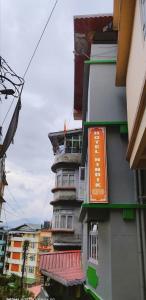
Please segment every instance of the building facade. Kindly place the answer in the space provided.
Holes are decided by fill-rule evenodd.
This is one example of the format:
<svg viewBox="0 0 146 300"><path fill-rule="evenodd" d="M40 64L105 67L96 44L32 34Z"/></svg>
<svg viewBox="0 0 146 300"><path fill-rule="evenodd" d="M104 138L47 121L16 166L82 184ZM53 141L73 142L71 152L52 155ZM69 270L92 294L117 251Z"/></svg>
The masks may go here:
<svg viewBox="0 0 146 300"><path fill-rule="evenodd" d="M81 163L82 131L77 129L78 130L70 130L66 132L55 132L48 135L53 147L54 157L54 161L52 166L52 170L55 174L55 187L51 190L54 196L51 202L53 206L53 220L52 224L53 244L55 250L60 250L81 249L81 225L79 222L79 214L81 203L82 203L81 194L79 191L79 167Z"/></svg>
<svg viewBox="0 0 146 300"><path fill-rule="evenodd" d="M116 86L124 86L126 90L127 113L128 125L128 144L126 156L127 159L131 168L135 170L136 175L136 179L137 201L141 206L146 204L146 75L146 59L145 61L146 53L146 1L118 1L114 1L114 6L113 23L114 29L118 31L118 38L117 59L116 72L115 76L116 80ZM146 299L146 210L141 208L141 209L137 214L137 218L139 241L141 255L140 258L142 272L141 281L141 289L142 299Z"/></svg>
<svg viewBox="0 0 146 300"><path fill-rule="evenodd" d="M83 264L86 277L85 289L92 299L121 300L137 299L144 300L143 280L142 279L143 270L139 253L140 249L138 217L138 213L146 208L144 203L139 203L136 185L136 172L131 170L126 158L128 143L126 96L126 89L122 86L116 87L115 81L117 54L117 31L113 30L112 16L108 15L100 16L81 16L74 18L75 42L75 82L74 115L76 119L82 119L83 123L83 141L82 164L85 168L85 180L86 191L84 197L84 202L81 207L80 220L83 224Z"/></svg>
<svg viewBox="0 0 146 300"><path fill-rule="evenodd" d="M3 274L4 264L6 249L7 232L3 227L2 227L0 229L0 274Z"/></svg>
<svg viewBox="0 0 146 300"><path fill-rule="evenodd" d="M39 275L40 277L38 265L39 265L39 239L41 226L32 224L25 224L20 226L9 231L8 235L6 251L5 262L5 266L4 273L8 275L13 274L15 274L21 277L22 276L23 254L24 250L23 249L24 243L25 241L29 241L29 245L27 253L27 257L25 265L25 269L24 273L25 281L27 284L31 284L36 282L39 281Z"/></svg>

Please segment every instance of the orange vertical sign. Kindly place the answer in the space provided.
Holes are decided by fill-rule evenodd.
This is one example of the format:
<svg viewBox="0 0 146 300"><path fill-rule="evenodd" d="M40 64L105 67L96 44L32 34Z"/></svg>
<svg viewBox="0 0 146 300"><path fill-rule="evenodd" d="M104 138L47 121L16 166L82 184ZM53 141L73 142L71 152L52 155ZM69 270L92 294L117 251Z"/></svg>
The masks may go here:
<svg viewBox="0 0 146 300"><path fill-rule="evenodd" d="M88 132L89 152L89 201L92 202L96 202L103 203L108 202L107 195L107 173L106 152L106 129L103 127L97 127L93 128L89 128Z"/></svg>

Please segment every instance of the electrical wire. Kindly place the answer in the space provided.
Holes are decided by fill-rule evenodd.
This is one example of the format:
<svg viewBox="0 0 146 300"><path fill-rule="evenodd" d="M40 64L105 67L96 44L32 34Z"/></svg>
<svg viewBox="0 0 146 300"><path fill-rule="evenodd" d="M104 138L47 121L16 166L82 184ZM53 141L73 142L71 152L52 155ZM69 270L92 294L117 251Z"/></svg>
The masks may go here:
<svg viewBox="0 0 146 300"><path fill-rule="evenodd" d="M33 59L35 55L40 43L43 36L48 25L50 21L54 11L57 4L58 0L56 0L54 5L50 13L46 23L44 27L40 37L38 41L31 57L24 73L23 77L24 79L29 69Z"/></svg>
<svg viewBox="0 0 146 300"><path fill-rule="evenodd" d="M3 126L8 115L14 102L15 98L12 99L14 100L12 100L7 112L6 112L5 116L1 125L1 128Z"/></svg>
<svg viewBox="0 0 146 300"><path fill-rule="evenodd" d="M8 221L7 223L6 213L4 205L2 208L4 212L4 216L6 224L7 228L8 226Z"/></svg>
<svg viewBox="0 0 146 300"><path fill-rule="evenodd" d="M6 189L9 193L9 194L18 207L20 208L20 206L16 200L16 199L12 193L9 187L7 185ZM23 213L24 213L24 212L23 211Z"/></svg>

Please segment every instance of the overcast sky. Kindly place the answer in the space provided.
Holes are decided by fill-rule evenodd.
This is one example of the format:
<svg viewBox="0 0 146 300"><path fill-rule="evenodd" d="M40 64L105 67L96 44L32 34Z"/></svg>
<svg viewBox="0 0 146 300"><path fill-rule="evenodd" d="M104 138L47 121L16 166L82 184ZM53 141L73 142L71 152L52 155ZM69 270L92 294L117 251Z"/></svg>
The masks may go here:
<svg viewBox="0 0 146 300"><path fill-rule="evenodd" d="M76 128L81 126L80 122L73 120L74 69L74 57L73 53L74 47L73 20L73 15L82 15L106 13L112 13L113 0L59 0L50 22L29 70L26 76L24 88L22 96L22 108L20 114L19 122L14 145L11 145L7 153L6 166L8 186L5 190L5 207L7 223L20 224L27 221L32 222L42 222L52 217L52 207L48 204L52 198L51 189L54 185L54 176L51 171L51 166L53 162L53 155L51 146L48 137L48 133L50 132L63 130L65 119L67 122L67 129ZM23 76L30 58L55 1L56 0L0 0L0 49L1 55L18 75ZM2 122L4 114L10 103L8 99L6 104L0 104L0 121ZM13 107L6 123L8 123L14 108ZM5 221L4 211L1 218Z"/></svg>

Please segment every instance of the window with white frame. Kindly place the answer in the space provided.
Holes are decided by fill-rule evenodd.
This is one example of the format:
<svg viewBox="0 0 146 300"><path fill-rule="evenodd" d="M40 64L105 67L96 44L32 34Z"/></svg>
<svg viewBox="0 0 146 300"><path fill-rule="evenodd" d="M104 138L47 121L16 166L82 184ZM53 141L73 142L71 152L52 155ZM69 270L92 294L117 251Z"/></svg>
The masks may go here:
<svg viewBox="0 0 146 300"><path fill-rule="evenodd" d="M57 172L56 177L56 186L59 187L67 187L71 186L71 187L75 186L75 176L74 171L68 170L59 170L61 171Z"/></svg>
<svg viewBox="0 0 146 300"><path fill-rule="evenodd" d="M65 229L73 229L73 212L69 210L55 210L53 213L53 226L54 228Z"/></svg>
<svg viewBox="0 0 146 300"><path fill-rule="evenodd" d="M142 23L142 27L144 35L144 38L146 38L146 0L140 0L141 4L141 11Z"/></svg>
<svg viewBox="0 0 146 300"><path fill-rule="evenodd" d="M31 255L29 258L30 258L30 261L35 261L35 255Z"/></svg>
<svg viewBox="0 0 146 300"><path fill-rule="evenodd" d="M89 232L89 259L95 262L96 263L98 263L98 223L94 222L92 222L90 223Z"/></svg>
<svg viewBox="0 0 146 300"><path fill-rule="evenodd" d="M82 144L82 136L80 135L73 135L75 136L68 137L66 138L65 145L65 152L68 153L79 153L81 152Z"/></svg>
<svg viewBox="0 0 146 300"><path fill-rule="evenodd" d="M30 242L29 247L33 249L35 248L35 242Z"/></svg>
<svg viewBox="0 0 146 300"><path fill-rule="evenodd" d="M28 272L30 273L34 273L34 267L30 266L28 268Z"/></svg>

